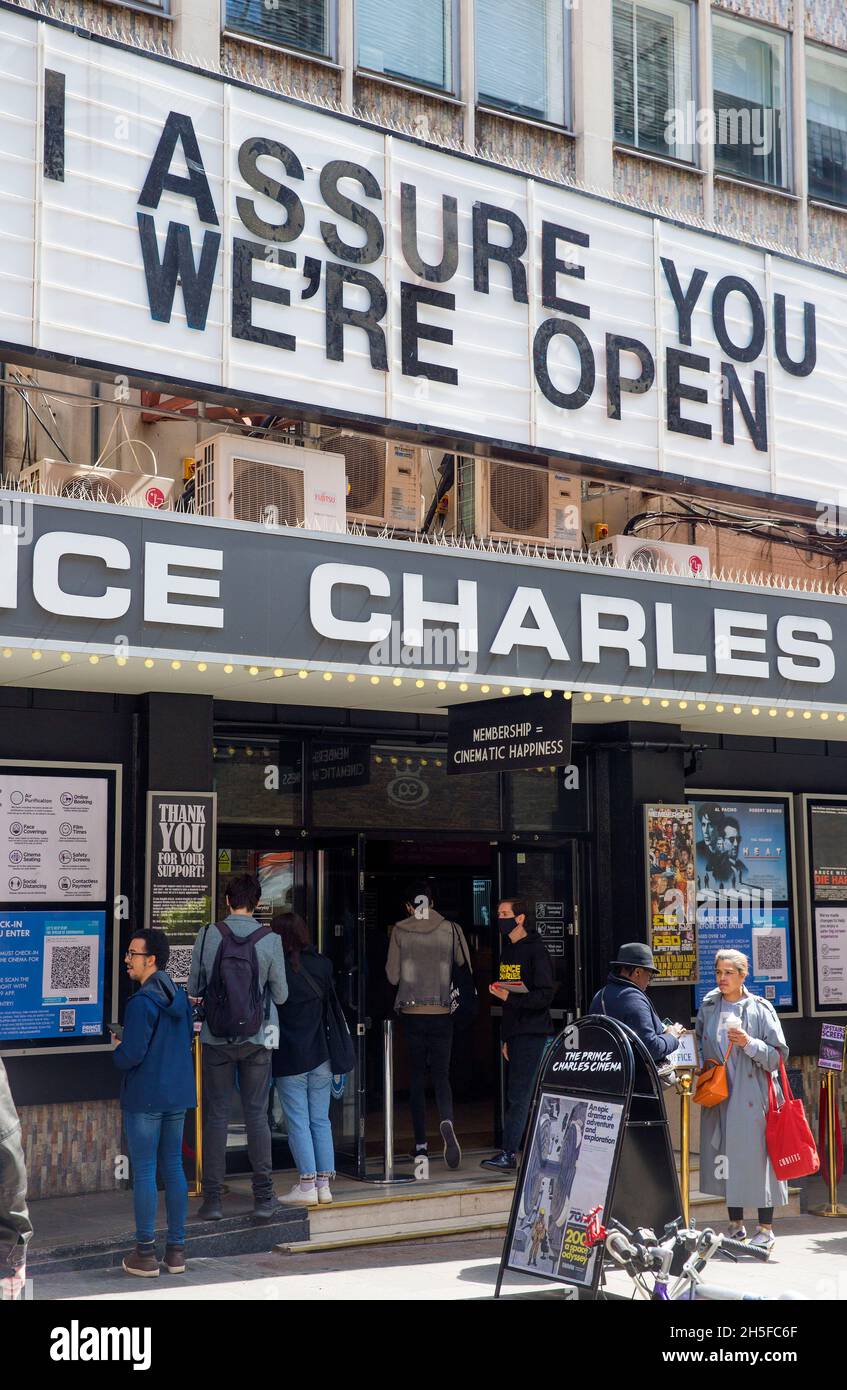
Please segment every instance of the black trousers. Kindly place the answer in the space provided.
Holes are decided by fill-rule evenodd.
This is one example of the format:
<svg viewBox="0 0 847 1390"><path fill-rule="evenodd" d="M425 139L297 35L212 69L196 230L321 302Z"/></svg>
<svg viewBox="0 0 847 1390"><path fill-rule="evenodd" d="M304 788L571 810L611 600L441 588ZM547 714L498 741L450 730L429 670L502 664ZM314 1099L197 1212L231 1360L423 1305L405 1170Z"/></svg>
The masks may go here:
<svg viewBox="0 0 847 1390"><path fill-rule="evenodd" d="M509 1153L517 1152L520 1148L531 1102L537 1072L549 1038L542 1034L522 1034L508 1039L507 1104L504 1120L502 1142L503 1150Z"/></svg>
<svg viewBox="0 0 847 1390"><path fill-rule="evenodd" d="M433 1015L403 1013L402 1017L410 1069L410 1104L416 1146L427 1142L426 1111L426 1077L428 1068L432 1078L440 1122L453 1119L453 1099L449 1076L453 1034L453 1020L449 1014Z"/></svg>

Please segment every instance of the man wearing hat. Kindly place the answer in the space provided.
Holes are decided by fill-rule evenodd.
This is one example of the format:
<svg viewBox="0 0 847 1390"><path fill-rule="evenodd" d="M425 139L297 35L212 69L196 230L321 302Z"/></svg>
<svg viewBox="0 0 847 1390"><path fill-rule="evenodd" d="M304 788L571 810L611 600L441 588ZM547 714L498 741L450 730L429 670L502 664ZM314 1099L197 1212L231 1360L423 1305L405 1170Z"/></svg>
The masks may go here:
<svg viewBox="0 0 847 1390"><path fill-rule="evenodd" d="M683 1024L672 1024L665 1027L647 998L646 992L657 971L651 949L644 943L635 942L623 945L619 950L606 983L595 995L590 1006L589 1013L610 1016L627 1025L642 1040L657 1066L679 1047L679 1036L684 1030Z"/></svg>

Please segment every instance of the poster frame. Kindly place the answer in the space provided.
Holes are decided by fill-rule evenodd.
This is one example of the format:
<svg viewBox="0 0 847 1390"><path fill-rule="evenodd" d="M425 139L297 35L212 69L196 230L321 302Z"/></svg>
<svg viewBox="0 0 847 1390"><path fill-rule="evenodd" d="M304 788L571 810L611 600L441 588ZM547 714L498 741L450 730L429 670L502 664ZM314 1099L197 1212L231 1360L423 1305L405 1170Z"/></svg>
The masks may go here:
<svg viewBox="0 0 847 1390"><path fill-rule="evenodd" d="M645 917L647 929L647 943L652 951L653 933L650 876L650 837L649 814L650 810L660 810L685 809L690 804L686 801L664 802L657 799L642 804L642 845L645 885ZM656 989L666 987L695 989L694 982L676 979L664 979L654 976L650 989ZM699 940L697 930L695 900L694 945L696 967L699 973ZM692 827L692 854L696 836L696 826Z"/></svg>
<svg viewBox="0 0 847 1390"><path fill-rule="evenodd" d="M211 866L211 914L214 921L217 887L217 792L213 790L148 789L146 797L145 822L145 847L144 874L145 886L144 923L147 928L151 927L152 895L152 810L155 797L170 796L192 798L211 802L211 837L209 854Z"/></svg>
<svg viewBox="0 0 847 1390"><path fill-rule="evenodd" d="M803 904L805 912L804 941L808 954L809 982L809 1009L806 1016L832 1021L841 1017L847 1017L847 1004L831 1007L821 1006L819 1002L815 942L815 900L813 886L814 865L812 861L810 827L812 804L829 803L847 803L847 795L834 793L804 793L798 798L802 820L800 840L802 848L802 864L804 884Z"/></svg>
<svg viewBox="0 0 847 1390"><path fill-rule="evenodd" d="M115 906L121 882L122 811L123 807L123 766L119 763L103 763L83 761L62 761L55 759L30 760L0 757L0 773L10 769L44 769L58 773L80 771L114 776L114 823L111 850L112 867L111 882L107 882L106 933L107 944L111 941L112 968L110 981L104 973L104 1031L108 1032L109 1008L115 1009L119 998L120 940L121 918L116 915ZM55 1039L52 1046L37 1045L7 1048L0 1045L0 1057L35 1056L63 1056L75 1053L112 1052L115 1046L111 1041L68 1044L64 1044L62 1039Z"/></svg>
<svg viewBox="0 0 847 1390"><path fill-rule="evenodd" d="M776 801L785 803L786 843L786 861L789 873L789 892L786 900L790 916L790 939L793 949L793 961L796 1005L793 1009L776 1008L779 1019L798 1019L806 1016L803 1009L804 989L804 979L798 906L798 861L795 825L797 794L789 791L760 791L756 789L714 788L697 788L685 790L685 802L692 805L697 801L708 799L720 800L724 799L762 801Z"/></svg>

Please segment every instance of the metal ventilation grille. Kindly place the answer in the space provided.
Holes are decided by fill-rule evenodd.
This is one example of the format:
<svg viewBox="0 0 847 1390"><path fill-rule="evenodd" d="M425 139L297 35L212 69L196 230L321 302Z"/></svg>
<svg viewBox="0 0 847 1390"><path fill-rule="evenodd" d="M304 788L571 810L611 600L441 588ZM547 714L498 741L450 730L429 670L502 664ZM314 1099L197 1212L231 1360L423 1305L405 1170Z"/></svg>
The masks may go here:
<svg viewBox="0 0 847 1390"><path fill-rule="evenodd" d="M548 532L548 477L546 473L505 463L492 463L490 478L491 513L490 529L495 532L505 532L546 539Z"/></svg>
<svg viewBox="0 0 847 1390"><path fill-rule="evenodd" d="M214 500L215 496L215 445L208 445L203 449L202 456L197 462L195 472L195 510L197 514L211 516L215 514Z"/></svg>
<svg viewBox="0 0 847 1390"><path fill-rule="evenodd" d="M302 525L305 520L304 491L304 475L302 470L240 459L233 459L233 518L238 520L278 525Z"/></svg>
<svg viewBox="0 0 847 1390"><path fill-rule="evenodd" d="M95 473L67 480L60 488L60 496L71 499L99 503L121 504L124 500L124 494L121 489L105 479L98 479Z"/></svg>
<svg viewBox="0 0 847 1390"><path fill-rule="evenodd" d="M346 501L347 513L383 518L385 502L385 462L386 446L384 442L351 435L344 435L322 443L322 447L333 453L341 453L345 459L348 491Z"/></svg>

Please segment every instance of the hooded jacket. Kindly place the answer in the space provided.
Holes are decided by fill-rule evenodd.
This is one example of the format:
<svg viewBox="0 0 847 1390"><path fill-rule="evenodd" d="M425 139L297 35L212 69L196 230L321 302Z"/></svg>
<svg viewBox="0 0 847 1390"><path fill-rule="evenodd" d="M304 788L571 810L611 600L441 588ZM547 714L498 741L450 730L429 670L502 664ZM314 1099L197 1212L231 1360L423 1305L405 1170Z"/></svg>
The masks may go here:
<svg viewBox="0 0 847 1390"><path fill-rule="evenodd" d="M444 918L431 906L425 916L406 918L396 924L392 931L386 964L386 974L391 984L398 986L394 1010L405 1012L435 1014L449 1014L453 962L470 962L470 954L461 928Z"/></svg>
<svg viewBox="0 0 847 1390"><path fill-rule="evenodd" d="M163 1113L194 1108L197 1103L192 1054L193 1025L189 1000L185 990L175 985L166 972L158 970L126 1003L123 1040L113 1054L115 1065L124 1073L121 1082L121 1106L131 1112Z"/></svg>

